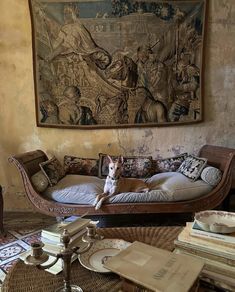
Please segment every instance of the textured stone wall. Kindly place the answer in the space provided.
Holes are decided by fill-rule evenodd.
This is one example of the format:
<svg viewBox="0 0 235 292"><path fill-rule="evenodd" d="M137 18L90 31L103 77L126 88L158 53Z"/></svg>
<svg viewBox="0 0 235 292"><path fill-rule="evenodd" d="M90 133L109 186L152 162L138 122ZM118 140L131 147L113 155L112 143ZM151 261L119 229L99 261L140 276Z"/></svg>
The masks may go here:
<svg viewBox="0 0 235 292"><path fill-rule="evenodd" d="M159 156L166 157L184 151L197 153L200 147L206 143L231 147L235 148L235 120L234 116L235 108L234 96L235 84L235 5L234 0L209 0L207 32L205 43L205 61L204 122L198 124L181 126L121 129L87 130L78 130L43 128L36 127L35 117L34 90L32 58L31 24L27 0L0 0L0 7L1 14L0 23L0 131L1 135L0 142L0 183L4 188L5 210L30 210L31 206L26 199L21 179L15 167L8 163L8 157L13 154L36 149L42 149L50 155L55 154L60 160L66 154L90 157L97 157L99 152L114 154L152 155L154 158Z"/></svg>

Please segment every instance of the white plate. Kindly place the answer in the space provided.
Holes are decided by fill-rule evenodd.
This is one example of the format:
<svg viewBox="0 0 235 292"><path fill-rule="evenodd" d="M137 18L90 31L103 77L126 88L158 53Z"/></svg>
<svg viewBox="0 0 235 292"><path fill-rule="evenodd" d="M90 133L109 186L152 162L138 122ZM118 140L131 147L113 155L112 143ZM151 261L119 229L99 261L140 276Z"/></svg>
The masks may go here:
<svg viewBox="0 0 235 292"><path fill-rule="evenodd" d="M211 210L209 211L205 211L199 212L195 214L195 219L197 223L203 230L218 233L230 233L235 232L235 213L221 211Z"/></svg>
<svg viewBox="0 0 235 292"><path fill-rule="evenodd" d="M111 272L107 269L103 267L103 264L108 258L117 254L122 250L128 247L131 243L123 240L121 239L102 239L104 240L99 240L94 243L90 250L85 253L78 256L81 265L88 269L96 272L105 273L109 273Z"/></svg>

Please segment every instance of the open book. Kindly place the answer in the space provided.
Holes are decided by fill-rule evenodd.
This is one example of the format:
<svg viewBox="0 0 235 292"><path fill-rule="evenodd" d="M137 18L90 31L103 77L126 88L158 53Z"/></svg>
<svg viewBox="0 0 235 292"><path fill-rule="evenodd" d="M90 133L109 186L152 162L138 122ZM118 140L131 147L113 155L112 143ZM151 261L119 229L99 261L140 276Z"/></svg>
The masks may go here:
<svg viewBox="0 0 235 292"><path fill-rule="evenodd" d="M139 242L136 241L118 254L107 260L104 266L113 272L127 279L152 291L161 292L184 292L189 291L196 281L204 265L202 261L189 256L180 255Z"/></svg>

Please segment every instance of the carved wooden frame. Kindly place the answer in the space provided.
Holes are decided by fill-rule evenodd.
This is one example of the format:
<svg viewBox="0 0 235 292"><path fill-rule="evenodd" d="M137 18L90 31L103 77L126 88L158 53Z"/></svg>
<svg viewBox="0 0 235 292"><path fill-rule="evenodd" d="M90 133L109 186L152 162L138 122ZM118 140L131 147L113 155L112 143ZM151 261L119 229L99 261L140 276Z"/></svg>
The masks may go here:
<svg viewBox="0 0 235 292"><path fill-rule="evenodd" d="M60 216L81 215L87 212L90 215L132 214L143 213L195 213L195 212L214 208L220 205L229 193L232 182L232 170L235 154L235 150L223 147L208 145L206 145L201 148L199 155L200 156L208 159L208 164L217 167L223 171L222 181L208 194L198 198L185 201L167 202L135 203L122 203L116 204L108 203L103 205L101 209L95 210L94 206L88 205L62 204L48 199L41 194L36 192L32 185L30 178L33 174L40 170L39 163L48 159L46 155L42 150L33 151L10 157L9 161L13 163L19 171L23 180L25 191L28 198L36 209L40 212L52 216Z"/></svg>

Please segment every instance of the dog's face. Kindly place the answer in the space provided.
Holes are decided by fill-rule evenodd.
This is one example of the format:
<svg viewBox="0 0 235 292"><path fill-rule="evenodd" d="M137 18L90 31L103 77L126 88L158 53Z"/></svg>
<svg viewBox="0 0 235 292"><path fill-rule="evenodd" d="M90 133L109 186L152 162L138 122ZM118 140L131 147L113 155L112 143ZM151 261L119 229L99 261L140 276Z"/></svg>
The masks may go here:
<svg viewBox="0 0 235 292"><path fill-rule="evenodd" d="M118 160L114 161L112 159L110 156L108 156L109 160L109 176L114 179L115 179L119 178L122 172L123 158L124 157L119 157Z"/></svg>

